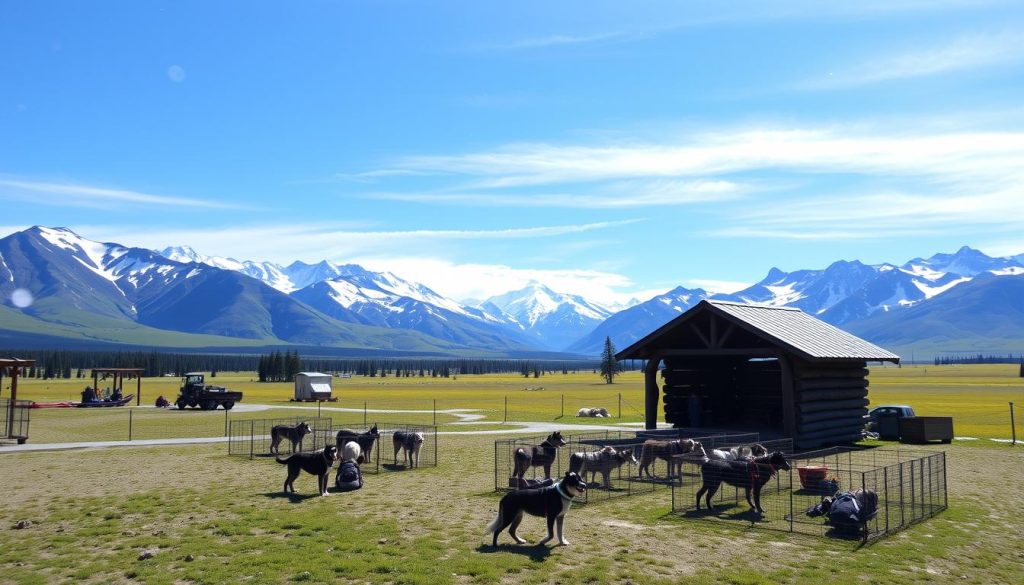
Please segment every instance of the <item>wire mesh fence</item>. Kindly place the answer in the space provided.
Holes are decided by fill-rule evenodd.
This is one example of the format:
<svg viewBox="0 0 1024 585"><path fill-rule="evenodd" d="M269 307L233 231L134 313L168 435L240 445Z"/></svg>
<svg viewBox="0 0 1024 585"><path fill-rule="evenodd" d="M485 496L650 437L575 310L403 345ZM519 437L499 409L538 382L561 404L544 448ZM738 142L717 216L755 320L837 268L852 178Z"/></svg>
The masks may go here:
<svg viewBox="0 0 1024 585"><path fill-rule="evenodd" d="M565 446L547 450L541 445L552 435L538 435L494 441L495 463L494 478L496 491L506 491L539 485L546 477L556 480L570 470L580 473L589 484L580 504L652 492L680 481L687 468L703 462L703 452L684 445L686 440L693 441L708 449L758 442L759 433L701 435L675 429L665 429L661 431L600 431L563 435ZM792 452L792 442L788 439L780 441L768 441L761 443L768 447ZM529 453L530 465L523 465L524 457L516 452Z"/></svg>
<svg viewBox="0 0 1024 585"><path fill-rule="evenodd" d="M886 447L867 449L838 447L823 450L789 455L787 459L790 469L753 466L740 461L725 471L719 466L709 468L706 464L685 475L672 489L672 511L687 518L717 522L727 526L753 527L840 538L876 539L938 514L948 506L945 453L941 451L920 451ZM828 520L828 514L814 515L815 506L820 510L824 496L849 493L859 501L858 508L862 520L852 529ZM749 506L745 491L751 488L753 502L760 505L760 514Z"/></svg>
<svg viewBox="0 0 1024 585"><path fill-rule="evenodd" d="M438 439L437 426L431 425L375 422L368 426L328 427L317 431L323 444L335 444L341 453L345 443L354 441L360 445L363 456L363 463L359 466L363 473L378 474L381 470L392 471L412 469L420 467L436 467L438 463Z"/></svg>
<svg viewBox="0 0 1024 585"><path fill-rule="evenodd" d="M272 430L275 426L294 427L304 422L309 425L311 431L294 444L287 436L283 437L275 447L279 454L287 454L297 451L314 451L334 442L325 442L326 431L330 431L332 424L332 418L312 418L299 416L295 417L260 419L254 419L230 421L228 439L228 454L235 456L246 456L250 458L275 455L270 449L273 443Z"/></svg>
<svg viewBox="0 0 1024 585"><path fill-rule="evenodd" d="M27 401L6 399L0 399L0 440L16 441L19 445L25 443L29 438L30 407L31 402Z"/></svg>

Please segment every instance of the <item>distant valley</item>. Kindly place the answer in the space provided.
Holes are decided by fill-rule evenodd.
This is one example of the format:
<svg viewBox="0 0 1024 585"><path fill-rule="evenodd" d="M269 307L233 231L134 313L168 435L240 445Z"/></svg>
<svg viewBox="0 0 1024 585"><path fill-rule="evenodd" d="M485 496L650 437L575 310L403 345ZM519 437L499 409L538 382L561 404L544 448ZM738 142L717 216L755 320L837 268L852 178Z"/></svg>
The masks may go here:
<svg viewBox="0 0 1024 585"><path fill-rule="evenodd" d="M680 287L628 307L609 307L577 295L556 292L540 282L467 305L388 272L374 272L354 264L292 262L288 265L205 256L185 245L155 251L92 241L64 228L35 227L0 238L0 336L9 347L24 344L73 347L95 345L189 348L219 348L294 345L364 353L373 351L426 356L478 355L483 356L597 356L606 336L622 349L706 298L795 307L900 353L918 352L921 357L943 352L1005 353L1024 352L1024 256L993 258L969 247L897 264L866 265L857 261L838 261L825 268L787 272L773 268L763 280L741 291L725 295Z"/></svg>

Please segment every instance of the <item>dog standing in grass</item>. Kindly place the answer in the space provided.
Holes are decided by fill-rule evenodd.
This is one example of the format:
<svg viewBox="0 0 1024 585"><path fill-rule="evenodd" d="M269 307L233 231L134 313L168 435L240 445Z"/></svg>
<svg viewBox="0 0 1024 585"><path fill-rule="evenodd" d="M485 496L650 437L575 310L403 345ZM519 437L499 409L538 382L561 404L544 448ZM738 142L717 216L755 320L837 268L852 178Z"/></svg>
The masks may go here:
<svg viewBox="0 0 1024 585"><path fill-rule="evenodd" d="M328 490L329 473L337 458L338 452L336 446L329 445L320 450L307 453L300 452L294 453L284 458L274 457L278 463L289 466L283 488L285 493L295 493L293 482L303 471L317 476L319 495L324 496L329 495Z"/></svg>
<svg viewBox="0 0 1024 585"><path fill-rule="evenodd" d="M311 428L307 422L302 422L294 426L286 425L276 425L271 428L271 435L270 454L279 455L279 444L284 439L288 439L291 443L292 447L292 451L301 451L301 445L305 436L311 432Z"/></svg>
<svg viewBox="0 0 1024 585"><path fill-rule="evenodd" d="M397 456L399 451L403 451L403 461L408 468L418 467L419 463L419 455L424 439L423 433L417 432L395 431L393 435L394 461L397 466Z"/></svg>
<svg viewBox="0 0 1024 585"><path fill-rule="evenodd" d="M525 514L546 518L548 535L537 544L544 545L555 537L555 529L557 525L558 545L568 546L569 542L563 536L564 517L571 507L574 498L583 495L588 486L576 472L568 472L561 480L547 487L517 490L506 494L501 499L497 516L487 527L487 533L493 535L492 546L497 546L498 535L507 527L510 535L519 545L526 542L517 535L516 531Z"/></svg>

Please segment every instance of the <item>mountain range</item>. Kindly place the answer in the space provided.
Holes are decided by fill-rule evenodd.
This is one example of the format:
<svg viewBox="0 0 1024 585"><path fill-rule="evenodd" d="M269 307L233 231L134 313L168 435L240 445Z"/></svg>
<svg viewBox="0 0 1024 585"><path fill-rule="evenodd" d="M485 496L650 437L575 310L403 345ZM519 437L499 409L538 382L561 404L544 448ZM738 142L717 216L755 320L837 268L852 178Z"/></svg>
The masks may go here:
<svg viewBox="0 0 1024 585"><path fill-rule="evenodd" d="M910 260L900 265L837 261L823 269L787 272L773 267L762 281L730 295L680 287L624 308L604 305L578 295L558 293L540 282L477 302L459 302L389 272L374 272L354 264L292 262L288 265L205 256L184 245L156 251L88 240L67 229L36 226L0 239L0 293L6 301L0 308L0 336L9 346L28 343L67 347L92 344L216 348L300 345L344 350L432 355L536 355L543 351L596 356L609 336L620 350L706 298L795 307L898 352L926 355L942 351L1005 352L1024 351L1024 267L1024 255L995 259L971 248Z"/></svg>

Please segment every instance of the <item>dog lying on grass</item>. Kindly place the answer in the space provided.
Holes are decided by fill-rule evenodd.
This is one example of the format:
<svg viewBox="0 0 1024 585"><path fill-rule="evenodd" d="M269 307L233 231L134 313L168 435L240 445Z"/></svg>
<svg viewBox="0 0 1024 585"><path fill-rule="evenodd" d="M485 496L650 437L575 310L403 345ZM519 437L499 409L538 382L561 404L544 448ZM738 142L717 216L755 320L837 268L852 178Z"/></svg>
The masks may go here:
<svg viewBox="0 0 1024 585"><path fill-rule="evenodd" d="M569 542L563 536L564 517L571 507L574 498L585 493L587 485L578 474L570 471L558 482L546 487L513 491L508 493L501 499L497 516L487 527L487 534L493 534L492 546L497 546L498 535L507 527L510 535L519 545L526 542L517 535L516 531L525 514L546 518L548 535L537 544L544 545L555 537L555 528L557 524L558 545L568 546Z"/></svg>
<svg viewBox="0 0 1024 585"><path fill-rule="evenodd" d="M738 446L722 449L714 449L707 455L711 459L715 459L731 461L753 457L760 457L768 454L767 449L762 445L758 443L753 443L755 444Z"/></svg>
<svg viewBox="0 0 1024 585"><path fill-rule="evenodd" d="M276 425L271 428L271 435L270 454L279 455L279 444L284 439L288 439L291 443L293 452L297 450L301 450L301 444L305 436L311 432L311 428L307 422L302 422L294 426L288 425Z"/></svg>
<svg viewBox="0 0 1024 585"><path fill-rule="evenodd" d="M318 491L321 496L327 496L329 473L337 458L338 451L334 445L327 445L324 449L308 453L294 453L284 458L274 457L277 462L288 466L284 487L284 493L296 493L293 483L303 470L318 477Z"/></svg>

